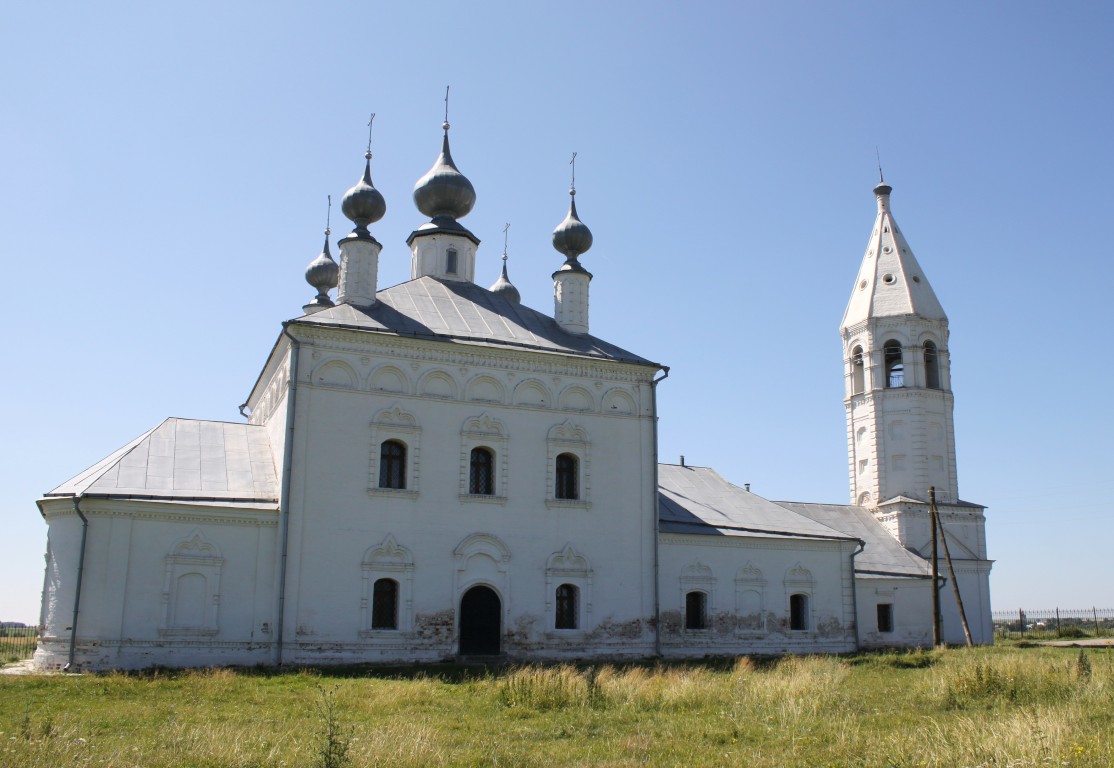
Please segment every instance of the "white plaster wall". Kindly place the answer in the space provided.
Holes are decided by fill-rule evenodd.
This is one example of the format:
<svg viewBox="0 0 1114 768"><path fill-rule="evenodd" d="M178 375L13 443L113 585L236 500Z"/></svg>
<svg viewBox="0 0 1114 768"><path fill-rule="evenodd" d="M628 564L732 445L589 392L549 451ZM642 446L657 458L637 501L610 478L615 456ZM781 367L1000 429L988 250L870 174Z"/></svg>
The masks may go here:
<svg viewBox="0 0 1114 768"><path fill-rule="evenodd" d="M661 552L661 620L663 656L692 657L713 654L808 652L847 652L855 649L853 578L849 559L855 542L764 538L663 534ZM685 630L685 593L690 590L708 591L708 630ZM809 595L809 629L801 631L789 629L789 598L796 591ZM743 592L761 590L763 615L757 620L744 604ZM803 566L811 575L811 583L802 583L796 575Z"/></svg>
<svg viewBox="0 0 1114 768"><path fill-rule="evenodd" d="M441 344L405 343L391 349L346 351L341 337L331 336L302 345L303 374L298 383L285 631L292 659L360 661L440 659L457 653L458 603L468 585L485 582L501 596L504 613L504 650L511 656L645 655L651 648L654 513L652 419L649 391L650 368L514 354L469 352L469 359L436 359L454 351ZM404 576L403 629L368 633L365 624L362 560L367 550L390 536L411 555L414 567ZM587 589L582 589L580 629L555 632L546 561L568 544L590 564L590 613ZM418 428L396 434L409 446L410 483L404 492L376 488L378 441L395 435L370 424L382 410L395 409L414 416ZM567 422L585 431L588 445L574 448L581 453L581 502L552 501L550 463L559 447L550 441L551 430ZM495 498L461 496L468 452L473 444L485 444L496 452L497 492ZM502 424L504 438L480 443L462 438L466 420L483 414ZM473 533L505 551L498 559L457 560L453 552ZM384 365L391 365L390 392L369 390ZM352 372L323 378L314 374L328 369Z"/></svg>
<svg viewBox="0 0 1114 768"><path fill-rule="evenodd" d="M897 648L932 647L932 609L931 580L867 576L856 576L858 627L859 640L861 648ZM877 605L887 603L893 606L893 632L879 631Z"/></svg>
<svg viewBox="0 0 1114 768"><path fill-rule="evenodd" d="M89 521L78 621L76 664L81 668L135 668L156 665L179 666L264 663L269 659L269 638L261 624L273 621L273 596L269 575L274 566L274 541L276 514L272 511L239 511L228 508L85 499L81 507ZM48 514L52 553L59 576L48 579L48 624L41 650L34 661L39 668L59 667L68 659L72 610L80 537L80 521L72 511L71 499ZM219 580L209 573L207 603L212 620L210 626L167 633L167 616L168 562L178 544L195 536L220 550ZM179 568L179 575L192 573L197 567L188 563Z"/></svg>

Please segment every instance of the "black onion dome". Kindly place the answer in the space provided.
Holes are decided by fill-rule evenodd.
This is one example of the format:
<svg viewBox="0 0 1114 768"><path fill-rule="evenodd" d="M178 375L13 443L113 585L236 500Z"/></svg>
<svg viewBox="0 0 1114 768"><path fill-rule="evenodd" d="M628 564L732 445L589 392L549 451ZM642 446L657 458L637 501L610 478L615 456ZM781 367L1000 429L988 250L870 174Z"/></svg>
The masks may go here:
<svg viewBox="0 0 1114 768"><path fill-rule="evenodd" d="M446 216L455 219L461 218L471 212L476 200L476 195L473 185L456 167L451 156L446 123L446 130L441 153L432 168L416 182L413 192L414 201L419 211L430 218Z"/></svg>
<svg viewBox="0 0 1114 768"><path fill-rule="evenodd" d="M328 302L327 294L330 289L337 287L339 280L339 266L331 256L328 237L327 233L323 250L306 268L305 279L311 286L318 290L318 300L324 298Z"/></svg>
<svg viewBox="0 0 1114 768"><path fill-rule="evenodd" d="M382 195L372 184L370 168L370 161L371 157L369 152L363 176L357 183L346 192L342 200L342 213L357 225L357 231L366 232L368 225L379 220L384 216L386 209L385 201Z"/></svg>
<svg viewBox="0 0 1114 768"><path fill-rule="evenodd" d="M589 229L578 217L575 205L575 197L571 197L569 213L553 232L552 237L553 247L568 259L574 260L592 247L593 237Z"/></svg>
<svg viewBox="0 0 1114 768"><path fill-rule="evenodd" d="M504 262L499 279L493 284L489 290L511 302L517 304L521 303L521 296L519 291L510 281L507 272L506 263Z"/></svg>

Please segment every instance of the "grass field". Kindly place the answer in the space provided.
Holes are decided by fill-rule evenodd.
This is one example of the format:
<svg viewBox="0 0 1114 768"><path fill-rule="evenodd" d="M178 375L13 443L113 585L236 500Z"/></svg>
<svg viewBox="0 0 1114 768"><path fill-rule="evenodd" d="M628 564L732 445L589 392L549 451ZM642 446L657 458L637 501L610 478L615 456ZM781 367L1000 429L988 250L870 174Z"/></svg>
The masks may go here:
<svg viewBox="0 0 1114 768"><path fill-rule="evenodd" d="M863 768L994 766L1114 766L1114 651L1007 647L983 649L667 665L514 667L493 671L454 668L283 672L217 670L73 676L0 676L0 766L23 766L437 766L857 766Z"/></svg>

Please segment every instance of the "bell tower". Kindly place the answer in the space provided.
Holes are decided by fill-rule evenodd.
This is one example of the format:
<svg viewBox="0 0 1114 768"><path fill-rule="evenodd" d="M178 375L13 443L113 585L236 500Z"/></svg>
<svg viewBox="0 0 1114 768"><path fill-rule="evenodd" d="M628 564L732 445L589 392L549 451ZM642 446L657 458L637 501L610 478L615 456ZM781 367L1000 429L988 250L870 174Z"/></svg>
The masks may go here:
<svg viewBox="0 0 1114 768"><path fill-rule="evenodd" d="M955 568L974 642L992 642L989 583L992 561L987 559L984 507L960 500L958 492L947 316L889 208L892 188L881 179L873 191L877 206L876 220L840 327L843 346L850 502L869 509L880 524L906 548L928 558L933 538L929 512L929 488L935 487L938 510ZM951 587L942 588L945 641L962 642L964 637Z"/></svg>
<svg viewBox="0 0 1114 768"><path fill-rule="evenodd" d="M891 187L881 181L874 189L877 205L876 221L841 325L845 365L845 404L848 432L850 503L872 508L899 496L927 502L929 486L935 486L938 500L947 503L958 499L947 317L933 290L894 219L890 206Z"/></svg>

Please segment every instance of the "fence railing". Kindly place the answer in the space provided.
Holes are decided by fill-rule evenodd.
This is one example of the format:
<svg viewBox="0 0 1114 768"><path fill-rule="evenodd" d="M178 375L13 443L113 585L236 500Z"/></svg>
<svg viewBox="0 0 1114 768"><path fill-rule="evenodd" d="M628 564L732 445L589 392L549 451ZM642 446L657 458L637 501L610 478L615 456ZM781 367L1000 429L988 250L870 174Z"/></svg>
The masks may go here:
<svg viewBox="0 0 1114 768"><path fill-rule="evenodd" d="M36 648L39 632L38 627L0 627L0 664L6 664L30 658L33 654Z"/></svg>
<svg viewBox="0 0 1114 768"><path fill-rule="evenodd" d="M992 612L995 637L1006 639L1026 639L1041 640L1074 639L1114 637L1114 609L1100 609L1092 607L1085 609L1022 609Z"/></svg>

